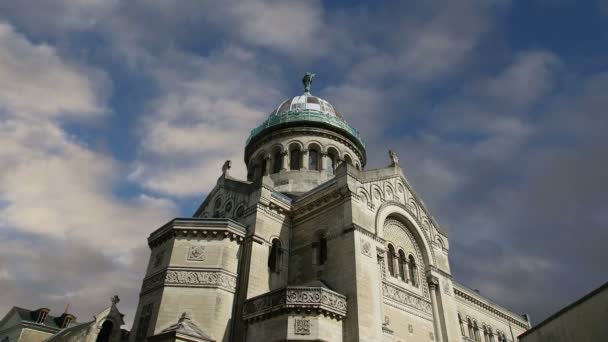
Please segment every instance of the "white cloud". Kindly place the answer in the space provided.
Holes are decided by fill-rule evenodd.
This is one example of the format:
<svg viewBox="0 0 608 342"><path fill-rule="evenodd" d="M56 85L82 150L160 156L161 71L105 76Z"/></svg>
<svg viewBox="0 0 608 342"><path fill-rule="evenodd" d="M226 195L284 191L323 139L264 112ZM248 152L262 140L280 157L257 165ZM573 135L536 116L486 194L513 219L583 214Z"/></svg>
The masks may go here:
<svg viewBox="0 0 608 342"><path fill-rule="evenodd" d="M281 98L275 84L271 80L275 71L254 59L245 49L229 48L222 52L206 57L177 53L167 57L158 65L152 66L162 94L148 103L148 110L142 117L142 128L140 134L139 155L134 164L130 179L137 181L153 191L179 196L193 196L209 191L220 174L220 167L226 159L234 160L235 176L245 177L245 171L241 163L245 141L251 130L265 119L272 108L278 105Z"/></svg>
<svg viewBox="0 0 608 342"><path fill-rule="evenodd" d="M34 119L43 116L65 116L69 114L75 116L89 116L102 113L103 109L97 97L104 80L103 74L86 68L68 64L61 59L53 47L43 44L36 45L28 41L23 35L16 33L12 27L6 23L0 22L0 113L4 110L20 116L29 116Z"/></svg>
<svg viewBox="0 0 608 342"><path fill-rule="evenodd" d="M89 315L107 305L108 292L126 293L133 308L145 258L140 251L147 235L172 216L176 209L170 200L135 193L130 197L118 197L112 192L122 181L127 169L110 156L92 149L62 127L61 123L98 117L106 112L104 105L108 85L103 71L65 60L53 46L33 43L4 22L0 26L0 161L0 292L0 311L6 312L11 304L34 308L44 305L53 305L56 310L72 300L79 301L74 307Z"/></svg>

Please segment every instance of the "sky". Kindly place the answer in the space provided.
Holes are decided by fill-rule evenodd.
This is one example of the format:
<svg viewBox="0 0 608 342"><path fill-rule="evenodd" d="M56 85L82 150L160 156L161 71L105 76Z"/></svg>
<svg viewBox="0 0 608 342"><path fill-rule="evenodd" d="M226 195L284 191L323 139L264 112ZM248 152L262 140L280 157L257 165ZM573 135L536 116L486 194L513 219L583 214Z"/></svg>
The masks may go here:
<svg viewBox="0 0 608 342"><path fill-rule="evenodd" d="M517 313L529 313L535 323L608 281L608 157L605 137L608 127L608 1L538 0L319 1L261 0L238 1L168 0L0 0L0 316L16 305L33 309L44 306L59 315L66 305L83 321L109 305L112 294L121 296L120 306L130 329L148 256L147 236L173 217L190 217L220 176L223 161L233 159L233 175L244 177L243 149L246 137L282 100L302 93L301 77L307 70L317 74L311 92L330 101L367 142L368 170L388 165L387 149L396 149L406 175L440 224L449 232L451 265L455 279Z"/></svg>

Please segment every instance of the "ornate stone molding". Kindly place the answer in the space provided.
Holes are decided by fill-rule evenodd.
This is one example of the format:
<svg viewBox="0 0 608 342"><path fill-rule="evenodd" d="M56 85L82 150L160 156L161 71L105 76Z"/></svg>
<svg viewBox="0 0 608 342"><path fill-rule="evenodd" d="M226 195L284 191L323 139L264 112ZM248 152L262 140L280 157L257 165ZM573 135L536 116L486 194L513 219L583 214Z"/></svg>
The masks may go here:
<svg viewBox="0 0 608 342"><path fill-rule="evenodd" d="M314 311L319 312L337 319L343 319L346 315L347 311L346 302L346 297L333 291L320 287L287 287L282 289L249 299L244 303L243 312L243 318L248 321L265 319L272 315L288 311L301 311L310 312Z"/></svg>
<svg viewBox="0 0 608 342"><path fill-rule="evenodd" d="M241 243L246 234L246 227L237 222L230 219L198 218L177 218L172 220L151 234L148 239L149 247L153 248L172 238L180 235L186 237L195 237L199 236L204 238L223 239L229 239Z"/></svg>
<svg viewBox="0 0 608 342"><path fill-rule="evenodd" d="M144 279L140 296L162 286L177 287L199 287L218 288L226 290L230 292L234 292L236 288L236 276L227 273L221 270L181 270L169 269Z"/></svg>
<svg viewBox="0 0 608 342"><path fill-rule="evenodd" d="M385 244L385 239L381 238L375 234L360 226L355 224L352 224L352 225L343 230L343 235L352 231L356 231L382 244Z"/></svg>
<svg viewBox="0 0 608 342"><path fill-rule="evenodd" d="M401 289L390 283L385 281L382 285L382 290L384 298L386 298L421 312L427 315L432 315L432 308L431 303L426 300L422 298L409 293Z"/></svg>

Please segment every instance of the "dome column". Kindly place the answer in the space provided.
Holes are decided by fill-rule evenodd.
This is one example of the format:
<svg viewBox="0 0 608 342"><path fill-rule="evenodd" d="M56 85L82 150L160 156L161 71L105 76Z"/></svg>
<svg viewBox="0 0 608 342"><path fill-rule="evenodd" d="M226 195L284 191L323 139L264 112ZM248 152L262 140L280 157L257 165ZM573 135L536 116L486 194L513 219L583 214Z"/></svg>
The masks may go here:
<svg viewBox="0 0 608 342"><path fill-rule="evenodd" d="M327 161L328 153L326 152L320 152L321 160L321 164L320 171L322 172L327 170Z"/></svg>
<svg viewBox="0 0 608 342"><path fill-rule="evenodd" d="M271 167L271 158L268 156L267 155L264 159L263 163L266 165L264 174L261 176L266 176L270 173Z"/></svg>
<svg viewBox="0 0 608 342"><path fill-rule="evenodd" d="M288 151L284 151L283 153L282 151L282 157L283 161L282 164L281 171L287 171L288 169L289 164L290 160L289 159L289 155Z"/></svg>
<svg viewBox="0 0 608 342"><path fill-rule="evenodd" d="M308 152L310 152L306 149L301 151L302 155L302 162L300 166L300 169L303 170L308 170L309 160L309 156Z"/></svg>

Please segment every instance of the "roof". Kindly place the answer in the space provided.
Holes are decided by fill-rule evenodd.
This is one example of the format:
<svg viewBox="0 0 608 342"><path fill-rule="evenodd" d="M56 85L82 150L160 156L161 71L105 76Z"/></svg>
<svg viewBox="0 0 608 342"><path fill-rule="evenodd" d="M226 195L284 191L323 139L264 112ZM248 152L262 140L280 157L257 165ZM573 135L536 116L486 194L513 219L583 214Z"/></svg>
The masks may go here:
<svg viewBox="0 0 608 342"><path fill-rule="evenodd" d="M170 326L164 329L157 335L174 334L184 335L190 337L203 341L210 342L215 342L215 340L194 323L191 319L187 313L183 313L177 323Z"/></svg>
<svg viewBox="0 0 608 342"><path fill-rule="evenodd" d="M72 326L65 329L57 333L49 338L45 340L45 342L56 341L63 341L80 336L84 332L93 324L95 323L95 321L91 321Z"/></svg>
<svg viewBox="0 0 608 342"><path fill-rule="evenodd" d="M608 281L596 289L587 294L581 298L563 308L557 312L547 318L535 326L518 336L518 340L525 336L537 330L541 327L547 324L556 319L567 312L576 307L580 304L590 299L601 292L608 289Z"/></svg>
<svg viewBox="0 0 608 342"><path fill-rule="evenodd" d="M267 132L270 127L277 128L281 126L291 126L304 124L309 125L319 125L330 128L345 134L354 140L353 141L364 150L365 144L359 132L347 123L342 116L331 103L319 97L310 94L310 84L314 78L314 74L307 73L303 80L305 86L305 90L304 94L285 100L276 108L272 112L268 118L259 126L253 129L245 144L248 145L258 136L263 132Z"/></svg>
<svg viewBox="0 0 608 342"><path fill-rule="evenodd" d="M59 330L62 329L60 324L63 320L63 314L60 316L55 316L48 314L44 322L40 323L37 322L37 317L39 310L44 308L33 310L15 306L12 310L16 313L19 319L23 323L27 323L38 326L55 330Z"/></svg>

